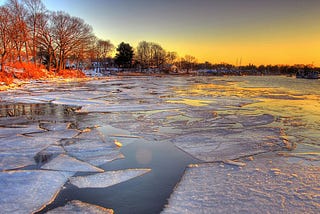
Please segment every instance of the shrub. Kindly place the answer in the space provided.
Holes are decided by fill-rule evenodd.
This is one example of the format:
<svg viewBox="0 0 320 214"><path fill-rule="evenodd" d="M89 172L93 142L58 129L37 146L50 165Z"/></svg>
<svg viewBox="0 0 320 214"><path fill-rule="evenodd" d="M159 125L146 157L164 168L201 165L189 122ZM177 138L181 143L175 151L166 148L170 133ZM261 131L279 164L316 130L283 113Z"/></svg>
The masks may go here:
<svg viewBox="0 0 320 214"><path fill-rule="evenodd" d="M3 84L8 85L12 83L13 83L13 79L12 75L7 73L8 72L0 72L0 83L5 83Z"/></svg>
<svg viewBox="0 0 320 214"><path fill-rule="evenodd" d="M21 80L38 79L42 79L51 78L57 76L57 77L70 78L83 78L87 76L81 71L77 70L62 70L59 72L55 74L55 73L51 71L47 71L43 65L37 65L31 62L16 62L6 65L5 68L6 68L4 72L0 72L0 83L3 84L8 85L12 83L13 83L14 78Z"/></svg>
<svg viewBox="0 0 320 214"><path fill-rule="evenodd" d="M15 77L18 79L40 79L47 78L53 75L53 73L49 72L41 65L40 66L30 62L17 62L10 65L9 66L11 67Z"/></svg>
<svg viewBox="0 0 320 214"><path fill-rule="evenodd" d="M59 76L66 78L83 78L87 76L82 72L83 71L78 70L61 70L56 74Z"/></svg>

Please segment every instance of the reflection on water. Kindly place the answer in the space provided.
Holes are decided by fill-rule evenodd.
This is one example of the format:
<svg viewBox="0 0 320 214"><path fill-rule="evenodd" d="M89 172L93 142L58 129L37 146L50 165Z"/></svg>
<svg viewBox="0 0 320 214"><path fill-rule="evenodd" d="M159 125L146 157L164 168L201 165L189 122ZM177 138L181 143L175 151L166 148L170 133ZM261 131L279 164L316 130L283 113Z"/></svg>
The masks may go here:
<svg viewBox="0 0 320 214"><path fill-rule="evenodd" d="M205 106L213 102L211 101L202 100L192 99L184 99L182 100L169 100L168 103L175 103L186 104L192 106L198 107Z"/></svg>
<svg viewBox="0 0 320 214"><path fill-rule="evenodd" d="M41 116L50 116L63 117L72 113L76 109L72 107L64 105L57 105L49 103L32 104L18 103L13 103L9 104L4 104L0 105L0 117L13 117L26 116L30 117Z"/></svg>

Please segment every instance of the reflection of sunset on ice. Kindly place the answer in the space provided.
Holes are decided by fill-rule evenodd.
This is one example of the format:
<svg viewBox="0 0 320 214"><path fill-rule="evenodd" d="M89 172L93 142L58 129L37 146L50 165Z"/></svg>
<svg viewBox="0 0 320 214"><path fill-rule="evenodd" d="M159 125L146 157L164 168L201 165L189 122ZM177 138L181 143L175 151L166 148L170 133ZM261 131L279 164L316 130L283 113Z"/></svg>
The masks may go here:
<svg viewBox="0 0 320 214"><path fill-rule="evenodd" d="M114 144L118 147L122 147L122 143L116 139L114 140Z"/></svg>

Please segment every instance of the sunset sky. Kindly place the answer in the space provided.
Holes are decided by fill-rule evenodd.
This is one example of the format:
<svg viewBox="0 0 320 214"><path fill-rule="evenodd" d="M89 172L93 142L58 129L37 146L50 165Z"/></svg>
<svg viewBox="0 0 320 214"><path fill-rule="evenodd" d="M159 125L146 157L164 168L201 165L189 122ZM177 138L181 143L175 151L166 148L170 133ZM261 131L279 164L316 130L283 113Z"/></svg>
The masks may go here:
<svg viewBox="0 0 320 214"><path fill-rule="evenodd" d="M260 64L314 64L320 67L320 0L159 0L155 1L151 0L43 0L47 8L55 11L60 10L65 11L74 16L80 17L93 27L95 34L100 38L109 40L116 45L123 41L127 42L136 47L139 41L157 42L168 51L176 51L181 56L188 54L197 57L199 61L209 61L213 63L225 62L244 65L249 63Z"/></svg>

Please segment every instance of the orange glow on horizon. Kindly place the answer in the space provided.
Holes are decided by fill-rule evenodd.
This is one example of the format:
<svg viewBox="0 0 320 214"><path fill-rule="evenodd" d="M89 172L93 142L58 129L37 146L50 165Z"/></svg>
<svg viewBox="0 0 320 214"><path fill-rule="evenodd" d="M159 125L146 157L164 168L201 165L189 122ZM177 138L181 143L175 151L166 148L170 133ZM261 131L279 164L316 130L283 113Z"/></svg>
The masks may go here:
<svg viewBox="0 0 320 214"><path fill-rule="evenodd" d="M269 41L246 40L237 42L237 40L232 41L230 40L211 41L201 40L196 43L191 43L191 41L167 42L167 49L170 50L172 49L178 53L180 57L182 57L188 54L196 57L200 63L207 61L213 63L222 63L220 62L229 63L235 65L246 65L248 64L263 65L271 64L276 65L312 64L316 66L320 67L320 39L320 29L319 34L308 38L294 38L280 39L273 41L271 37Z"/></svg>

